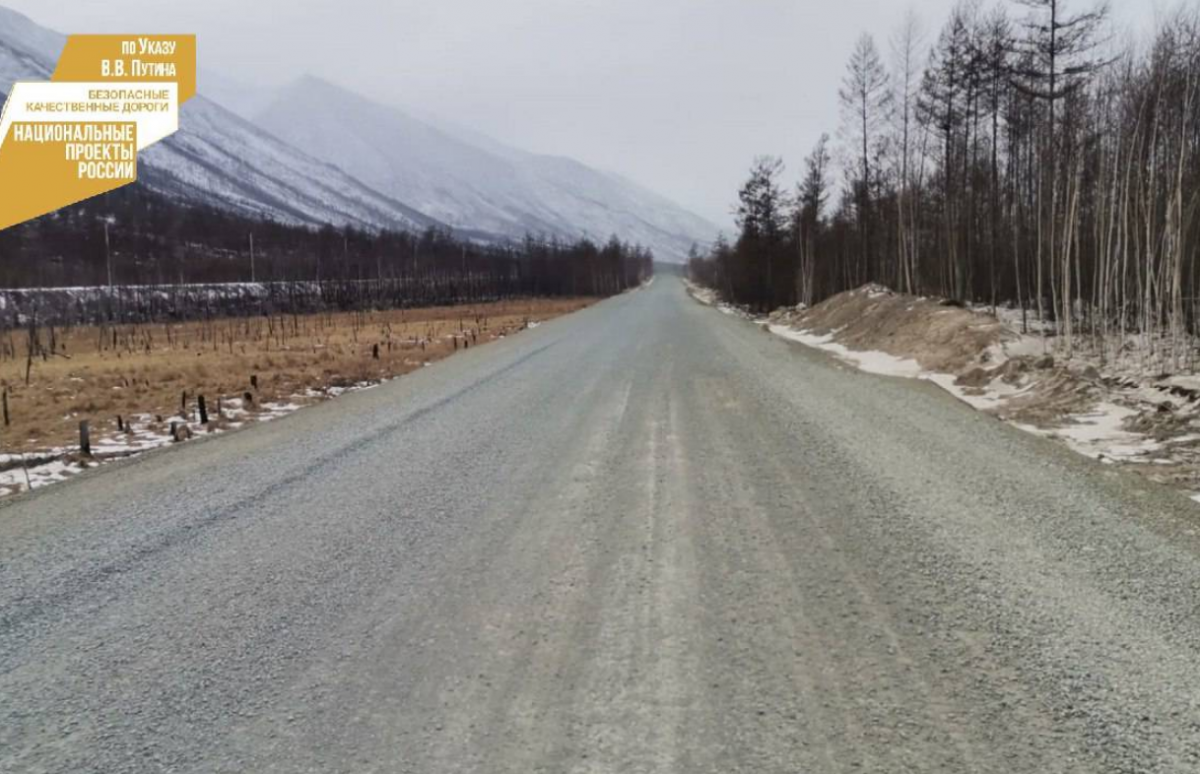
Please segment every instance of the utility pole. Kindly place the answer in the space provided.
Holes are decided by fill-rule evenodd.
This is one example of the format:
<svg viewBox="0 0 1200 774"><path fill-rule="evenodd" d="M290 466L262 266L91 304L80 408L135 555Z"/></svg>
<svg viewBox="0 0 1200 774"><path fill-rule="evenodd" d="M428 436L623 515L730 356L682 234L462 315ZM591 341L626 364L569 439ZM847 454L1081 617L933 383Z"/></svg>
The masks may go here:
<svg viewBox="0 0 1200 774"><path fill-rule="evenodd" d="M113 285L113 279L110 247L109 232L109 220L104 220L104 232L106 256L107 284L110 289Z"/></svg>

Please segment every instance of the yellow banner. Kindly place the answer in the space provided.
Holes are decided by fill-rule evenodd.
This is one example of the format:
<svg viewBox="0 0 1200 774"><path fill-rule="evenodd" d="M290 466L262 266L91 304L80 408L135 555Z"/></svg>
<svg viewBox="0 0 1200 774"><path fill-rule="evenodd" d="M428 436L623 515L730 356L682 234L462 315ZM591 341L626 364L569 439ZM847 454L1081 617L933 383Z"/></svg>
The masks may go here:
<svg viewBox="0 0 1200 774"><path fill-rule="evenodd" d="M181 105L196 94L196 35L151 35L99 34L69 36L52 78L56 82L98 82L149 83L175 82L179 87L179 101Z"/></svg>
<svg viewBox="0 0 1200 774"><path fill-rule="evenodd" d="M196 41L194 35L71 35L68 39L51 82L18 82L13 86L0 119L0 230L136 181L137 177L137 152L173 134L178 128L179 105L196 94Z"/></svg>
<svg viewBox="0 0 1200 774"><path fill-rule="evenodd" d="M0 149L0 228L5 228L76 202L136 181L136 123L95 123L73 122L62 124L29 122L12 124Z"/></svg>

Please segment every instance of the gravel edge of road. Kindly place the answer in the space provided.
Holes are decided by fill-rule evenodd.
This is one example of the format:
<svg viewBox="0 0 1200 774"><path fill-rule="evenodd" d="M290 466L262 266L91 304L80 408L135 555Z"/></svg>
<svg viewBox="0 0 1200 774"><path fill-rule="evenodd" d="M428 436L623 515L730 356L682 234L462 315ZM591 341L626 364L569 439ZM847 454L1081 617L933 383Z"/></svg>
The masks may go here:
<svg viewBox="0 0 1200 774"><path fill-rule="evenodd" d="M963 410L996 422L1015 438L1031 439L1062 463L1091 476L1101 476L1110 485L1139 497L1152 497L1160 518L1150 521L1144 513L1135 515L1148 529L1175 542L1178 547L1185 548L1200 557L1200 503L1190 497L1184 489L1152 480L1120 464L1107 464L1074 450L1066 443L1048 436L1027 432L1013 423L992 415L956 397L938 385L924 380L870 373L854 367L827 351L790 339L774 335L753 319L726 313L696 297L689 291L686 295L696 304L739 324L758 328L795 354L812 358L859 378L886 380L903 384L910 389L921 390Z"/></svg>

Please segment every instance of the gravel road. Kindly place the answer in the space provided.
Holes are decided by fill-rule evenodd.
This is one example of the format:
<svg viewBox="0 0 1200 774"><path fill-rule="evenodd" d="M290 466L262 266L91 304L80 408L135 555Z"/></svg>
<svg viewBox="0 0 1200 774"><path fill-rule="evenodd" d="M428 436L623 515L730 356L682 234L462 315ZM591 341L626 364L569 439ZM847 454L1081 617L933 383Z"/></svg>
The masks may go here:
<svg viewBox="0 0 1200 774"><path fill-rule="evenodd" d="M1200 505L976 413L931 385L864 375L688 298L677 278L662 275L654 284L372 390L351 394L262 427L151 454L0 505L0 772L1039 772L1183 772L1200 770Z"/></svg>

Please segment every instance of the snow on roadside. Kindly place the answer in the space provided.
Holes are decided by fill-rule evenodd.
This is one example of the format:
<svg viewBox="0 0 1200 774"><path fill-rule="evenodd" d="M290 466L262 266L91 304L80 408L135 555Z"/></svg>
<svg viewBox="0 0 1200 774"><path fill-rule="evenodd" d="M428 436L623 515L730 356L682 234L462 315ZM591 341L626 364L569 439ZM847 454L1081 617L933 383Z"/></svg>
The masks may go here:
<svg viewBox="0 0 1200 774"><path fill-rule="evenodd" d="M862 351L852 350L834 341L836 332L820 335L776 324L769 324L768 329L774 334L833 354L841 360L850 364L863 371L875 374L908 378L921 378L927 375L916 360L898 357L881 351Z"/></svg>
<svg viewBox="0 0 1200 774"><path fill-rule="evenodd" d="M978 409L994 409L1008 399L1023 392L1028 388L1010 385L999 380L994 381L981 391L969 391L957 384L958 376L925 370L915 359L898 357L882 351L864 351L852 350L834 341L836 333L820 335L791 328L783 325L769 324L767 329L773 334L829 353L862 371L879 375L930 381L966 403Z"/></svg>
<svg viewBox="0 0 1200 774"><path fill-rule="evenodd" d="M684 282L688 293L695 299L701 303L710 306L716 306L719 302L718 294L712 289L695 284L685 278Z"/></svg>
<svg viewBox="0 0 1200 774"><path fill-rule="evenodd" d="M696 300L705 305L712 306L725 314L750 319L755 319L744 310L722 301L716 291L693 283L685 278L684 282L688 293Z"/></svg>

